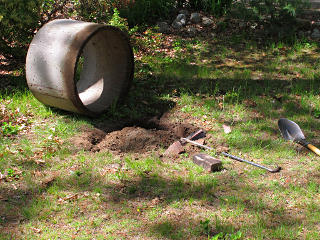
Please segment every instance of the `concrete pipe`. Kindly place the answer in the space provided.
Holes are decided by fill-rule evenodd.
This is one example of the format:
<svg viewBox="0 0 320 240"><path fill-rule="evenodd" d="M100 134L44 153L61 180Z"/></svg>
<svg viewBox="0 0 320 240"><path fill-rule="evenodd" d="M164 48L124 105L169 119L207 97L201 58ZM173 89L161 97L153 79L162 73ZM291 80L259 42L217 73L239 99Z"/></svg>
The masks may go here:
<svg viewBox="0 0 320 240"><path fill-rule="evenodd" d="M128 39L124 33L117 28L105 25L65 19L54 20L44 25L37 33L33 39L28 50L26 61L26 77L29 88L36 98L41 102L47 105L74 112L92 116L98 115L107 110L110 105L124 96L128 91L133 78L134 66L133 53Z"/></svg>

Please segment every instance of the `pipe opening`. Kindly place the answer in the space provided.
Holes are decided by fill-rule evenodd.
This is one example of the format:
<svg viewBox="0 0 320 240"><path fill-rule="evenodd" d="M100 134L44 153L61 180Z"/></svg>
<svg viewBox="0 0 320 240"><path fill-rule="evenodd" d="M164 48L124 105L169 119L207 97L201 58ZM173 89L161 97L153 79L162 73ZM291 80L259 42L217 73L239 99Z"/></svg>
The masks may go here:
<svg viewBox="0 0 320 240"><path fill-rule="evenodd" d="M75 80L77 92L80 99L84 106L93 112L102 112L115 101L117 101L126 85L128 77L127 73L128 65L130 61L128 46L127 42L124 41L122 36L116 31L104 31L107 29L102 29L93 34L83 47L83 49L77 61Z"/></svg>

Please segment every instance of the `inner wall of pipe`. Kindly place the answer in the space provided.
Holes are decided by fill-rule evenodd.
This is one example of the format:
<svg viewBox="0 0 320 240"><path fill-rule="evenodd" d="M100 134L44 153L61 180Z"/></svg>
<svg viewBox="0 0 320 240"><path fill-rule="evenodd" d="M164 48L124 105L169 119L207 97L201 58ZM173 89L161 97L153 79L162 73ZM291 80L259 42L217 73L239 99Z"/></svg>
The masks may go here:
<svg viewBox="0 0 320 240"><path fill-rule="evenodd" d="M109 31L102 29L94 34L85 45L81 54L77 61L76 74L80 74L79 79L76 79L76 86L79 97L85 107L89 109L90 111L99 113L105 110L115 101L119 98L128 77L127 74L128 65L130 61L129 58L128 44L124 40L116 31Z"/></svg>

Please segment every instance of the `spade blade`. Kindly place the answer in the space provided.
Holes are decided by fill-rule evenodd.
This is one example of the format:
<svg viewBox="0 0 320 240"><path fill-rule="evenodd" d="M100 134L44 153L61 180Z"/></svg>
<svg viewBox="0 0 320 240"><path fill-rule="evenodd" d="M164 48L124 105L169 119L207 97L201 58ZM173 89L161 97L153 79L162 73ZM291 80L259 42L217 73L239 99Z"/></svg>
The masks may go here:
<svg viewBox="0 0 320 240"><path fill-rule="evenodd" d="M282 118L278 120L278 125L283 137L287 140L295 141L297 142L303 140L305 140L305 137L299 126L294 122L285 118Z"/></svg>

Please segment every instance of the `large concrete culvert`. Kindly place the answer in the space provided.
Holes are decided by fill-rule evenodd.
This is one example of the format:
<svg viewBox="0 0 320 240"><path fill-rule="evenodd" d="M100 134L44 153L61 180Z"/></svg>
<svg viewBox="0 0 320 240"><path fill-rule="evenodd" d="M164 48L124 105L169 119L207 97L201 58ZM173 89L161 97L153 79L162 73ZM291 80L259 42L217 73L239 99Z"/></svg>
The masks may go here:
<svg viewBox="0 0 320 240"><path fill-rule="evenodd" d="M98 115L107 110L110 105L124 96L128 91L133 77L134 65L133 53L127 36L117 28L105 25L78 21L66 19L54 20L46 24L37 32L30 45L27 56L26 63L26 75L29 88L36 98L44 104L69 111L93 116Z"/></svg>

